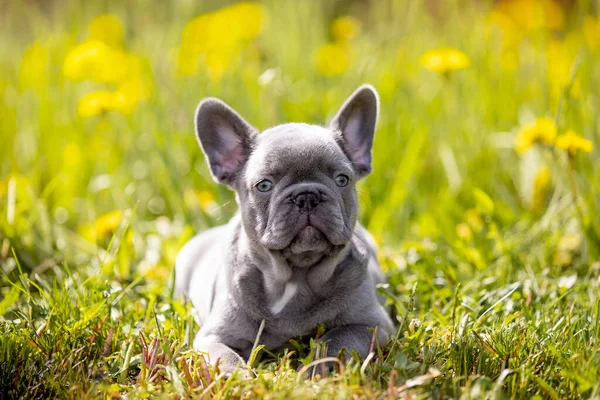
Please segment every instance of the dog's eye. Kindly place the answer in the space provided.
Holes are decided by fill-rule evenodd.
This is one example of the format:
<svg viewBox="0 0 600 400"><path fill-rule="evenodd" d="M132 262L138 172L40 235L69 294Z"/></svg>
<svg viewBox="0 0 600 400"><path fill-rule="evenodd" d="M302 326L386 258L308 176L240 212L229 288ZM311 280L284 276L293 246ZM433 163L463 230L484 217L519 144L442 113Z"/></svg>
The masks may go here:
<svg viewBox="0 0 600 400"><path fill-rule="evenodd" d="M270 181L265 179L257 183L256 186L257 190L261 192L266 192L270 191L273 187L273 183Z"/></svg>
<svg viewBox="0 0 600 400"><path fill-rule="evenodd" d="M347 175L341 174L337 176L336 176L335 180L336 184L340 187L345 187L349 182L349 178Z"/></svg>

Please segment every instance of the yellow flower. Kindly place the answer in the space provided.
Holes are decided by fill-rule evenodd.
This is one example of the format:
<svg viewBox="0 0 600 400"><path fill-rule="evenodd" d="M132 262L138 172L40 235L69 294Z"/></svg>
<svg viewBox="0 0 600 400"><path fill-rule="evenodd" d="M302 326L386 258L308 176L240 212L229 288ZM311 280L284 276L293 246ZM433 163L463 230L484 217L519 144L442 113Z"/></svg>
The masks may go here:
<svg viewBox="0 0 600 400"><path fill-rule="evenodd" d="M470 59L466 54L459 50L452 48L440 48L427 51L421 58L421 63L425 68L440 74L444 74L450 71L464 69L470 66Z"/></svg>
<svg viewBox="0 0 600 400"><path fill-rule="evenodd" d="M115 232L119 226L123 217L123 213L118 210L114 211L99 217L93 224L86 224L80 229L80 233L89 240L93 241L100 240Z"/></svg>
<svg viewBox="0 0 600 400"><path fill-rule="evenodd" d="M81 117L87 118L107 112L114 108L114 93L108 90L99 90L90 93L81 98L78 103L78 112Z"/></svg>
<svg viewBox="0 0 600 400"><path fill-rule="evenodd" d="M184 193L184 201L187 206L192 209L195 210L201 209L204 212L211 214L218 210L218 203L217 203L213 193L211 191L203 190L197 192L193 190L186 190Z"/></svg>
<svg viewBox="0 0 600 400"><path fill-rule="evenodd" d="M206 190L198 192L197 197L199 202L203 209L208 210L216 206L216 203L215 198L212 192Z"/></svg>
<svg viewBox="0 0 600 400"><path fill-rule="evenodd" d="M207 51L212 40L209 36L209 29L214 13L208 13L197 16L185 25L182 35L182 41L180 47L181 51L186 53L188 56L192 57Z"/></svg>
<svg viewBox="0 0 600 400"><path fill-rule="evenodd" d="M90 23L88 29L88 39L101 41L110 46L116 47L122 44L124 30L120 21L116 16L108 14L96 16Z"/></svg>
<svg viewBox="0 0 600 400"><path fill-rule="evenodd" d="M19 84L22 89L31 88L39 89L45 86L47 82L48 58L48 53L45 47L40 42L36 41L25 50L18 73L18 78Z"/></svg>
<svg viewBox="0 0 600 400"><path fill-rule="evenodd" d="M550 118L545 117L543 118L539 118L533 122L522 127L519 132L516 139L515 146L516 151L520 153L524 152L532 146L537 143L549 145L552 145L556 136L557 130L556 125L554 120Z"/></svg>
<svg viewBox="0 0 600 400"><path fill-rule="evenodd" d="M565 134L560 135L556 140L556 147L564 150L568 151L570 156L574 156L580 150L587 153L591 153L593 150L593 143L589 140L582 137L577 134L572 130L568 130Z"/></svg>
<svg viewBox="0 0 600 400"><path fill-rule="evenodd" d="M254 2L240 2L222 9L219 16L222 22L226 22L231 32L241 40L250 40L256 37L261 31L265 21L266 15L266 9L261 5Z"/></svg>
<svg viewBox="0 0 600 400"><path fill-rule="evenodd" d="M342 75L348 68L350 64L350 59L348 46L338 43L326 43L317 50L316 59L316 65L317 71L323 75L331 77Z"/></svg>
<svg viewBox="0 0 600 400"><path fill-rule="evenodd" d="M135 79L124 82L116 91L102 90L94 91L81 98L78 104L78 112L81 117L87 118L111 111L117 111L123 114L129 114L133 112L140 101L147 99L149 95L149 89L145 83L140 79Z"/></svg>
<svg viewBox="0 0 600 400"><path fill-rule="evenodd" d="M96 40L85 42L77 46L69 52L65 60L63 70L64 74L68 79L76 81L90 79L96 82L110 84L118 83L126 76L128 64L128 59L123 51L109 47L106 43Z"/></svg>
<svg viewBox="0 0 600 400"><path fill-rule="evenodd" d="M251 40L258 36L262 29L267 15L264 7L258 3L250 2L240 2L213 12L200 15L186 24L182 36L182 41L177 54L177 66L178 72L184 75L191 75L197 72L198 66L198 56L203 56L203 63L213 81L218 80L246 44Z"/></svg>
<svg viewBox="0 0 600 400"><path fill-rule="evenodd" d="M331 34L332 38L336 41L348 41L353 39L359 35L361 30L361 25L360 21L356 18L351 16L344 16L336 18L332 21L330 29Z"/></svg>
<svg viewBox="0 0 600 400"><path fill-rule="evenodd" d="M532 203L533 209L539 212L543 209L546 199L551 178L550 171L546 166L542 166L537 173L534 179L533 195L532 199Z"/></svg>

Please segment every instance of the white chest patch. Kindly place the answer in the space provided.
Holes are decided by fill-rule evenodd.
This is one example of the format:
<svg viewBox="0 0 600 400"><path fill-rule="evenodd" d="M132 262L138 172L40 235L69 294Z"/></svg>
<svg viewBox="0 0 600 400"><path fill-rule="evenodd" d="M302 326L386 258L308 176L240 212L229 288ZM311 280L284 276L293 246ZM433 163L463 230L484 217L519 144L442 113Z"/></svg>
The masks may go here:
<svg viewBox="0 0 600 400"><path fill-rule="evenodd" d="M298 287L297 283L291 282L287 282L282 295L275 303L271 305L270 309L273 314L277 314L283 310L288 303L295 295L297 293Z"/></svg>

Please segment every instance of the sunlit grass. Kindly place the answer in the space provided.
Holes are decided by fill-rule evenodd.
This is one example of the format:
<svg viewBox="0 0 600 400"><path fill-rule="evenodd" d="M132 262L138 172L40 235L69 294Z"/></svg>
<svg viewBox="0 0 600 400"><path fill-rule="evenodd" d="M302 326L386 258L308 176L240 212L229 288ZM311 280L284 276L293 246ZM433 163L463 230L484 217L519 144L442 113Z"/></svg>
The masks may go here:
<svg viewBox="0 0 600 400"><path fill-rule="evenodd" d="M273 0L260 3L170 2L5 2L0 4L0 324L0 396L50 397L113 396L211 396L296 398L433 396L448 397L588 398L600 396L600 165L597 161L600 142L600 30L598 1L563 2L520 0L494 2L421 1L333 2ZM289 120L325 124L348 94L364 81L373 84L381 95L381 111L374 149L374 173L358 185L362 220L382 246L379 256L390 282L382 289L398 317L398 336L368 361L352 359L337 376L311 380L300 379L295 371L300 359L310 359L309 349L299 344L293 354L259 354L253 379L220 379L188 345L197 329L187 305L172 299L173 265L178 250L196 231L225 222L236 210L232 192L212 182L193 133L193 110L203 96L220 96L260 130Z"/></svg>

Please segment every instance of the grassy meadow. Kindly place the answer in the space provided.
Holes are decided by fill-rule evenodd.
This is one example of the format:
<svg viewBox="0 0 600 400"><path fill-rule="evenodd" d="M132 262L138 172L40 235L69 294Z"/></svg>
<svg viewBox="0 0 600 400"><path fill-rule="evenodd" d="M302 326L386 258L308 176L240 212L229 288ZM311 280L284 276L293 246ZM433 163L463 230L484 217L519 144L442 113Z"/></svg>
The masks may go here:
<svg viewBox="0 0 600 400"><path fill-rule="evenodd" d="M600 398L600 1L531 0L474 1L460 0L289 0L239 3L211 1L0 1L0 398L384 398ZM180 247L196 232L225 222L237 210L232 192L213 182L192 130L195 106L205 96L221 97L260 130L289 120L325 124L356 86L372 83L380 93L381 109L374 149L374 173L358 184L362 222L376 237L389 284L381 287L397 317L398 333L391 343L365 360L353 359L332 375L303 379L295 372L299 363L312 360L310 344L297 343L295 351L277 355L258 351L249 380L239 374L225 380L189 347L197 328L188 305L172 298L174 261Z"/></svg>

